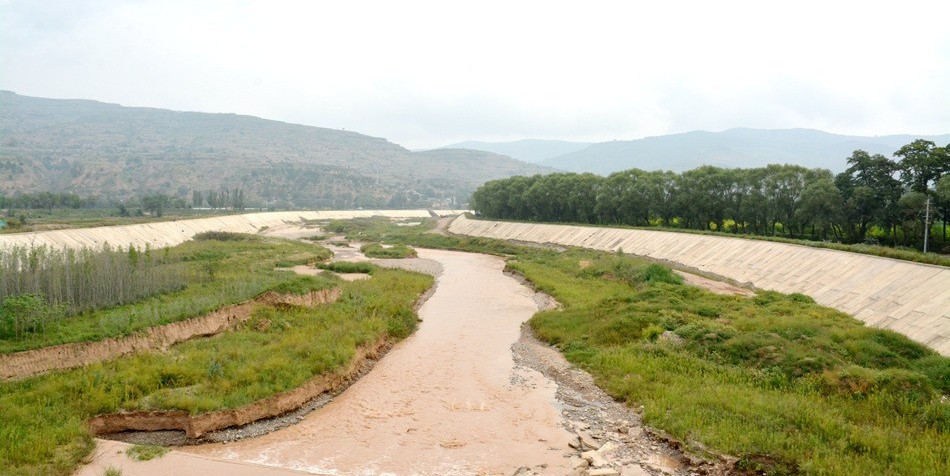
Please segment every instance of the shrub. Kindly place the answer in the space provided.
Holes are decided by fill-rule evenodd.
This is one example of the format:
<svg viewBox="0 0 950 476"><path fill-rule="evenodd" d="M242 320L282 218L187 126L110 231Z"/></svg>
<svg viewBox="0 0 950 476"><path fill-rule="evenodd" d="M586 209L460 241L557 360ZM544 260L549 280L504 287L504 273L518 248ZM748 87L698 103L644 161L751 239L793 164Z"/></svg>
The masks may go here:
<svg viewBox="0 0 950 476"><path fill-rule="evenodd" d="M340 273L365 273L369 274L373 272L376 266L366 262L357 262L337 261L339 262L322 263L317 265L319 268Z"/></svg>
<svg viewBox="0 0 950 476"><path fill-rule="evenodd" d="M248 241L258 239L252 235L241 233L218 231L209 231L194 235L192 239L196 241L208 240L221 241ZM262 230L267 228L262 226Z"/></svg>
<svg viewBox="0 0 950 476"><path fill-rule="evenodd" d="M146 461L161 457L168 453L169 449L165 447L157 445L140 445L136 444L128 448L126 451L127 456L132 459L138 461Z"/></svg>
<svg viewBox="0 0 950 476"><path fill-rule="evenodd" d="M657 264L650 264L642 270L643 281L649 283L657 283L682 284L682 278L674 273L668 267Z"/></svg>
<svg viewBox="0 0 950 476"><path fill-rule="evenodd" d="M656 324L652 324L645 328L642 333L643 338L652 341L656 341L657 339L666 329Z"/></svg>
<svg viewBox="0 0 950 476"><path fill-rule="evenodd" d="M11 339L22 339L26 334L42 330L51 322L64 317L64 307L49 305L42 295L32 294L26 294L15 296L6 296L0 302L0 338Z"/></svg>

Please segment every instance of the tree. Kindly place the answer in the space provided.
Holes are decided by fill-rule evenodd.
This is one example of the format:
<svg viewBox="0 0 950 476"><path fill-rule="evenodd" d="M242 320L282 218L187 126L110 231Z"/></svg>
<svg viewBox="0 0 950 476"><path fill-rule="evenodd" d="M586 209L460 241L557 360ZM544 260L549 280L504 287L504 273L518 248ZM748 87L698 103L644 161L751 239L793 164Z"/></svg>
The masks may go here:
<svg viewBox="0 0 950 476"><path fill-rule="evenodd" d="M840 220L844 208L844 204L839 190L832 179L826 176L809 183L805 188L803 192L800 206L796 212L799 215L795 218L801 223L803 228L811 224L811 238L816 239L815 229L817 225L821 231L820 238L826 240L829 230L835 234L836 238L840 238L836 229L836 225Z"/></svg>
<svg viewBox="0 0 950 476"><path fill-rule="evenodd" d="M901 179L912 191L926 193L929 188L929 184L939 179L945 165L941 163L941 159L944 154L944 150L935 150L935 144L929 140L918 139L900 148L894 155L901 158L899 165Z"/></svg>
<svg viewBox="0 0 950 476"><path fill-rule="evenodd" d="M192 195L192 207L197 208L202 206L203 202L203 196L201 190L193 190Z"/></svg>
<svg viewBox="0 0 950 476"><path fill-rule="evenodd" d="M151 212L154 216L161 217L163 216L165 208L171 203L171 198L164 194L156 194L148 195L142 198L142 205L144 210Z"/></svg>
<svg viewBox="0 0 950 476"><path fill-rule="evenodd" d="M946 242L948 238L947 235L947 223L950 218L950 172L943 175L937 182L935 189L936 208L940 209L943 226L942 233L942 241Z"/></svg>

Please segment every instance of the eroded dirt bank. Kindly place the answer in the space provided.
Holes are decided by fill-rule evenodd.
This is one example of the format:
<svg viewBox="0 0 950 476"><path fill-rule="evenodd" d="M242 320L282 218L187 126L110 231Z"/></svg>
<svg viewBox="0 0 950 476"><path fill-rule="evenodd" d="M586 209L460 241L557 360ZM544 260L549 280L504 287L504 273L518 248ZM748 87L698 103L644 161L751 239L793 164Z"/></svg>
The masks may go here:
<svg viewBox="0 0 950 476"><path fill-rule="evenodd" d="M512 474L520 467L528 467L540 473L562 475L570 472L571 434L565 429L555 398L556 385L536 371L514 364L511 347L519 338L521 324L537 310L531 290L501 273L505 263L498 257L445 251L420 250L420 257L438 261L444 267L435 294L418 310L423 322L415 334L399 344L374 369L331 403L311 413L299 424L258 438L231 443L188 448L182 451L218 458L303 470L319 474Z"/></svg>

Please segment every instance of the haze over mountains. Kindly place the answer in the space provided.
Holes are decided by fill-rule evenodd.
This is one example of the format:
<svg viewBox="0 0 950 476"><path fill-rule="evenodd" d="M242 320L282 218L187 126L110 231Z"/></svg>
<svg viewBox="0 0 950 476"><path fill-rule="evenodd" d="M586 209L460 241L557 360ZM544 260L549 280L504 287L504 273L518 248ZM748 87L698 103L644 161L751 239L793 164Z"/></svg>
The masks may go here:
<svg viewBox="0 0 950 476"><path fill-rule="evenodd" d="M577 142L554 140L526 139L508 142L465 141L442 147L446 149L460 148L487 151L508 156L519 160L534 163L539 163L552 158L582 150L594 144L589 142Z"/></svg>
<svg viewBox="0 0 950 476"><path fill-rule="evenodd" d="M191 189L204 191L223 187L244 189L250 205L322 208L388 208L462 205L476 187L489 179L551 171L547 168L485 151L445 149L415 153L387 140L347 131L305 126L241 115L186 112L122 106L94 101L34 98L0 90L0 194L12 195L18 192L68 192L114 200L131 198L149 193L163 193L190 199Z"/></svg>
<svg viewBox="0 0 950 476"><path fill-rule="evenodd" d="M812 168L819 167L839 172L847 168L846 161L854 150L860 149L889 156L902 146L918 138L929 139L942 146L950 142L950 134L935 136L909 135L893 135L873 137L839 135L812 129L786 129L772 130L737 128L719 132L697 131L632 140L597 143L576 150L545 156L557 148L547 146L549 141L522 141L506 143L488 143L466 142L458 144L482 150L507 151L512 157L527 160L558 169L576 172L591 172L603 175L630 168L682 171L705 165L725 167L757 167L775 163L797 164ZM563 143L577 146L582 143Z"/></svg>

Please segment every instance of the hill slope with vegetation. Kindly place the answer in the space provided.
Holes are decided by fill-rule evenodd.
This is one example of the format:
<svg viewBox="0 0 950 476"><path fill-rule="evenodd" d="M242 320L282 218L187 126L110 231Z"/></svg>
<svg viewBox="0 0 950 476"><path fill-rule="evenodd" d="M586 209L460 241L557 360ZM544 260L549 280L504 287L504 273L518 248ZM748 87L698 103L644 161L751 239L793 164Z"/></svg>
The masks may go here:
<svg viewBox="0 0 950 476"><path fill-rule="evenodd" d="M521 174L543 173L548 169L487 152L442 150L414 153L387 140L347 131L305 126L233 114L214 114L131 107L93 101L32 98L4 91L0 92L0 195L34 192L70 192L85 197L95 195L106 202L159 193L191 202L196 191L241 189L246 206L330 208L374 208L425 207L461 203L483 181Z"/></svg>
<svg viewBox="0 0 950 476"><path fill-rule="evenodd" d="M637 140L602 142L584 149L548 159L543 164L562 170L577 172L591 172L603 175L631 168L683 171L705 165L724 167L760 167L770 164L794 164L811 168L822 167L839 173L848 166L845 160L854 150L861 149L873 154L889 156L901 146L918 138L930 140L939 145L950 143L950 134L930 136L893 135L872 137L839 135L817 130L805 129L770 130L738 128L719 132L698 131L645 138Z"/></svg>

